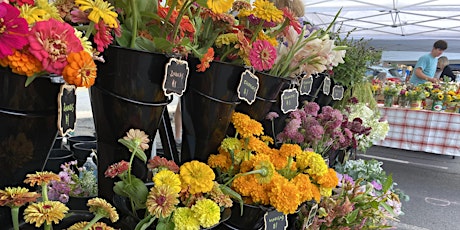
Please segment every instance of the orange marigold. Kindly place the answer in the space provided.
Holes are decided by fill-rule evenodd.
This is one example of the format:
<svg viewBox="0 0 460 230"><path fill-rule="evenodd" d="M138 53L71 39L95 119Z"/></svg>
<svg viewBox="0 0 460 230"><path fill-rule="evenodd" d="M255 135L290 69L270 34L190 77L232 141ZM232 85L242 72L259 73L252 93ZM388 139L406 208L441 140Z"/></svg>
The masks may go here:
<svg viewBox="0 0 460 230"><path fill-rule="evenodd" d="M39 72L43 70L41 62L34 56L28 52L22 52L15 50L15 52L11 55L7 57L8 59L8 64L13 72L18 74L21 75L25 75L29 77L30 77Z"/></svg>
<svg viewBox="0 0 460 230"><path fill-rule="evenodd" d="M309 200L313 199L313 194L312 190L314 185L312 184L308 175L304 174L297 174L291 181L291 183L295 184L298 189L298 191L302 191L300 194L300 202L302 203Z"/></svg>
<svg viewBox="0 0 460 230"><path fill-rule="evenodd" d="M337 186L338 184L338 178L336 173L334 169L333 168L329 168L327 173L322 176L316 177L316 182L322 186L323 187L329 188L333 188Z"/></svg>
<svg viewBox="0 0 460 230"><path fill-rule="evenodd" d="M291 144L284 143L281 147L279 152L281 156L288 157L294 157L302 153L302 150L300 146L296 144Z"/></svg>
<svg viewBox="0 0 460 230"><path fill-rule="evenodd" d="M321 200L321 196L320 191L318 187L318 186L313 184L312 188L311 186L312 190L311 189L313 196L314 199L318 204Z"/></svg>
<svg viewBox="0 0 460 230"><path fill-rule="evenodd" d="M251 138L250 136L248 140L247 147L248 149L254 151L258 153L265 153L269 151L269 146L264 142L258 138L257 138L253 136ZM244 141L243 139L242 141Z"/></svg>
<svg viewBox="0 0 460 230"><path fill-rule="evenodd" d="M300 193L296 185L290 182L285 178L281 176L277 176L272 179L271 188L268 192L268 196L270 197L270 204L275 207L277 211L282 212L285 214L292 214L297 211L298 207L301 203L300 197Z"/></svg>
<svg viewBox="0 0 460 230"><path fill-rule="evenodd" d="M228 157L228 152L227 154L223 153L219 153L221 154L213 154L209 156L208 161L208 165L212 168L219 168L224 171L228 171L232 164L232 162L229 156Z"/></svg>
<svg viewBox="0 0 460 230"><path fill-rule="evenodd" d="M279 153L279 150L275 149L271 149L271 150L269 153L270 158L274 165L276 170L280 170L284 168L287 164L288 162L288 158L283 156Z"/></svg>
<svg viewBox="0 0 460 230"><path fill-rule="evenodd" d="M81 52L70 53L67 58L68 64L63 70L62 74L64 78L67 83L76 85L78 87L84 87L88 88L94 84L96 78L97 72L97 68L95 63L93 59L90 54L84 51L79 51Z"/></svg>

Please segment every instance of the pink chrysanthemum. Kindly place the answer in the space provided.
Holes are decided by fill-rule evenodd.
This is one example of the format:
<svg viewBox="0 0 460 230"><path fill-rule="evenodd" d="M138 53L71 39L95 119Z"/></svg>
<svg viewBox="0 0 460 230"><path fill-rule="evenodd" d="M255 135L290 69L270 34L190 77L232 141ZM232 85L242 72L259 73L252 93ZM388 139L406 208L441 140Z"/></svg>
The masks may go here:
<svg viewBox="0 0 460 230"><path fill-rule="evenodd" d="M67 64L67 55L73 52L78 52L84 49L79 39L74 33L74 28L65 22L60 22L54 19L49 19L49 20L37 22L32 29L28 38L30 45L29 51L39 60L41 61L44 69L49 72L61 75L62 71Z"/></svg>
<svg viewBox="0 0 460 230"><path fill-rule="evenodd" d="M20 11L15 7L11 5L1 1L0 6L0 58L3 58L7 56L12 54L15 49L19 50L23 48L27 43L26 36L28 32L28 26L27 21L23 18L19 18Z"/></svg>
<svg viewBox="0 0 460 230"><path fill-rule="evenodd" d="M107 26L103 20L100 20L99 23L95 24L96 33L94 36L94 42L96 43L97 47L97 51L101 52L105 51L103 50L108 47L108 45L112 43L113 39L113 38L110 32L111 29Z"/></svg>
<svg viewBox="0 0 460 230"><path fill-rule="evenodd" d="M304 111L307 113L305 114L316 117L318 114L319 109L320 109L319 105L315 102L311 102L307 103L304 107Z"/></svg>
<svg viewBox="0 0 460 230"><path fill-rule="evenodd" d="M266 115L265 119L273 121L271 120L273 120L279 117L278 113L274 112L270 112Z"/></svg>
<svg viewBox="0 0 460 230"><path fill-rule="evenodd" d="M258 40L253 43L253 46L249 54L249 59L251 64L255 69L259 71L270 70L272 67L277 56L276 51L276 50L268 41L264 40Z"/></svg>

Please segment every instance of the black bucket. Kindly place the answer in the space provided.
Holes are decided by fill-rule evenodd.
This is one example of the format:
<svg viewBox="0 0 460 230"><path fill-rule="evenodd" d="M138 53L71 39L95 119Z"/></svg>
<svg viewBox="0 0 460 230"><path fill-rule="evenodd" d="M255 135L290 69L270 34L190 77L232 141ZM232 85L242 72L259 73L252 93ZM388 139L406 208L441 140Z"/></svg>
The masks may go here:
<svg viewBox="0 0 460 230"><path fill-rule="evenodd" d="M79 136L72 136L67 139L67 142L71 151L75 151L74 145L78 143L91 143L95 144L97 141L96 137L94 136L90 136L83 135ZM94 146L93 144L92 146Z"/></svg>
<svg viewBox="0 0 460 230"><path fill-rule="evenodd" d="M64 149L51 149L49 153L49 155L45 165L44 166L43 170L46 171L51 171L56 173L60 173L58 172L61 171L60 165L70 161L74 160L72 151Z"/></svg>
<svg viewBox="0 0 460 230"><path fill-rule="evenodd" d="M81 166L86 162L87 156L88 158L93 150L96 151L97 149L97 143L95 142L79 142L81 143L77 143L73 144L73 151L74 157L78 162L78 166Z"/></svg>

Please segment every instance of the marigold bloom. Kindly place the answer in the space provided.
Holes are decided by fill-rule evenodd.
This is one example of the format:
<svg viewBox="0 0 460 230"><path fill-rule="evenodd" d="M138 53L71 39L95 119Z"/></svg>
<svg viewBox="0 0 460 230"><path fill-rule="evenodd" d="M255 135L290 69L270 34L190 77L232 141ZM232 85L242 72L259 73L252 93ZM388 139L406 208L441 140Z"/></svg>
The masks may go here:
<svg viewBox="0 0 460 230"><path fill-rule="evenodd" d="M101 198L93 198L88 201L87 206L89 206L89 211L94 214L102 216L108 218L113 222L116 222L119 218L119 216L115 208L109 203L105 200Z"/></svg>
<svg viewBox="0 0 460 230"><path fill-rule="evenodd" d="M101 0L75 0L75 4L78 5L80 10L84 12L85 11L89 10L90 12L87 18L97 24L101 18L109 27L113 28L117 28L118 26L116 19L118 16L118 14L112 10L115 8L107 1Z"/></svg>
<svg viewBox="0 0 460 230"><path fill-rule="evenodd" d="M184 163L180 168L180 174L182 182L182 187L189 187L191 194L201 193L199 192L205 193L211 191L213 184L213 180L215 179L215 175L213 171L209 166L204 163L194 160L193 161Z"/></svg>
<svg viewBox="0 0 460 230"><path fill-rule="evenodd" d="M55 181L59 181L60 179L60 177L56 174L52 172L49 172L45 171L43 172L37 172L34 174L27 174L24 183L28 184L31 186L35 186L35 184L39 185L40 186L43 184L47 184L54 180Z"/></svg>
<svg viewBox="0 0 460 230"><path fill-rule="evenodd" d="M169 216L174 211L177 204L179 203L178 194L171 186L164 184L162 185L156 185L150 189L149 195L148 195L146 203L147 208L148 212L157 218L165 218Z"/></svg>
<svg viewBox="0 0 460 230"><path fill-rule="evenodd" d="M264 142L260 139L253 136L252 136L248 138L247 149L253 151L257 153L265 153L269 151L269 146Z"/></svg>
<svg viewBox="0 0 460 230"><path fill-rule="evenodd" d="M252 136L258 136L263 134L263 128L261 124L255 120L251 119L248 115L242 113L236 112L232 114L232 122L236 130L236 132L244 138Z"/></svg>
<svg viewBox="0 0 460 230"><path fill-rule="evenodd" d="M3 190L0 190L0 206L19 207L20 207L27 203L31 202L35 202L39 196L41 195L35 192L29 192L29 189L21 187L7 187Z"/></svg>
<svg viewBox="0 0 460 230"><path fill-rule="evenodd" d="M164 185L168 185L175 193L179 193L181 190L181 185L180 176L177 174L169 170L161 170L153 177L153 181L156 187L157 186Z"/></svg>
<svg viewBox="0 0 460 230"><path fill-rule="evenodd" d="M179 167L175 162L171 160L167 160L166 158L158 156L156 156L151 159L149 159L147 166L147 168L151 169L155 169L159 168L160 170L163 169L167 169L175 173L178 173L179 171Z"/></svg>
<svg viewBox="0 0 460 230"><path fill-rule="evenodd" d="M283 143L281 147L279 152L281 156L288 157L294 157L302 153L302 150L300 146L296 144L293 144Z"/></svg>
<svg viewBox="0 0 460 230"><path fill-rule="evenodd" d="M115 230L115 229L102 222L97 222L88 229L90 230ZM90 222L82 221L77 223L66 229L69 230L79 230L84 229L84 227Z"/></svg>
<svg viewBox="0 0 460 230"><path fill-rule="evenodd" d="M314 176L314 179L315 177L317 183L321 185L321 187L331 188L335 188L338 184L338 179L337 174L334 169L330 168L329 168L327 173L321 176Z"/></svg>
<svg viewBox="0 0 460 230"><path fill-rule="evenodd" d="M105 173L104 172L105 177L108 177L113 178L123 173L129 169L129 164L130 163L123 160L121 161L113 164L109 166Z"/></svg>
<svg viewBox="0 0 460 230"><path fill-rule="evenodd" d="M22 49L27 43L26 35L28 34L28 26L27 21L23 18L19 17L20 11L16 7L4 2L0 2L0 29L1 27L0 36L0 59L12 54L14 49Z"/></svg>
<svg viewBox="0 0 460 230"><path fill-rule="evenodd" d="M29 34L28 38L30 45L29 50L37 59L41 61L44 69L49 72L61 75L64 68L67 64L67 56L71 53L83 50L80 40L75 34L72 26L66 23L58 21L54 19L49 19L51 20L37 22Z"/></svg>
<svg viewBox="0 0 460 230"><path fill-rule="evenodd" d="M207 5L213 12L218 13L223 13L229 11L233 4L233 1L235 0L207 0Z"/></svg>
<svg viewBox="0 0 460 230"><path fill-rule="evenodd" d="M149 140L148 136L145 132L138 129L130 129L126 134L126 136L122 139L134 141L142 150L145 150L149 148L149 146L148 144L150 140ZM130 151L132 151L131 149Z"/></svg>
<svg viewBox="0 0 460 230"><path fill-rule="evenodd" d="M268 195L270 198L270 204L275 207L277 211L283 212L285 214L291 214L295 213L297 209L300 204L300 192L294 183L290 183L285 177L279 176L281 177L275 177L272 181L272 185Z"/></svg>
<svg viewBox="0 0 460 230"><path fill-rule="evenodd" d="M175 227L176 230L181 230L198 229L200 228L200 224L193 214L192 210L190 208L184 207L180 207L175 210L173 217L173 220Z"/></svg>
<svg viewBox="0 0 460 230"><path fill-rule="evenodd" d="M196 66L197 68L197 72L203 72L208 68L210 67L210 62L212 62L214 58L214 49L211 47L209 47L207 53L203 55L204 56L200 59L201 63Z"/></svg>
<svg viewBox="0 0 460 230"><path fill-rule="evenodd" d="M5 58L8 59L8 64L11 69L13 73L16 73L20 75L25 75L29 77L30 77L39 72L42 71L42 66L40 61L27 51L21 51L15 50L13 54Z"/></svg>
<svg viewBox="0 0 460 230"><path fill-rule="evenodd" d="M213 201L209 199L201 199L196 202L191 208L192 212L195 217L199 222L201 226L205 228L209 228L217 224L220 220L220 207Z"/></svg>
<svg viewBox="0 0 460 230"><path fill-rule="evenodd" d="M68 65L65 66L62 72L63 77L67 83L75 85L78 87L84 87L88 88L94 85L97 73L97 68L95 63L90 54L83 50L76 53L70 53L67 58Z"/></svg>
<svg viewBox="0 0 460 230"><path fill-rule="evenodd" d="M68 212L69 208L62 203L58 201L45 201L43 202L35 203L31 203L24 211L24 218L25 222L31 224L35 223L35 227L40 227L45 221L48 226L54 223L56 224L64 218L66 213Z"/></svg>
<svg viewBox="0 0 460 230"><path fill-rule="evenodd" d="M268 22L274 22L278 23L283 21L283 11L279 10L272 2L265 0L256 0L253 5L254 5L253 13L256 17L264 20Z"/></svg>
<svg viewBox="0 0 460 230"><path fill-rule="evenodd" d="M270 156L262 154L258 154L254 156L254 171L259 171L261 172L254 175L259 183L265 184L270 182L273 176L275 171L275 167L274 166L270 160Z"/></svg>
<svg viewBox="0 0 460 230"><path fill-rule="evenodd" d="M224 171L228 171L232 164L232 162L228 153L228 151L226 154L222 153L218 154L211 154L208 159L208 165L212 168L219 168Z"/></svg>
<svg viewBox="0 0 460 230"><path fill-rule="evenodd" d="M250 50L249 57L251 64L255 69L259 71L270 70L272 67L274 63L277 56L276 49L266 40L258 40L253 43L252 49Z"/></svg>
<svg viewBox="0 0 460 230"><path fill-rule="evenodd" d="M313 194L312 190L314 185L312 184L310 180L309 175L305 174L297 174L291 181L291 183L295 184L299 192L300 191L301 191L299 195L300 195L300 202L302 203L310 200L313 199Z"/></svg>

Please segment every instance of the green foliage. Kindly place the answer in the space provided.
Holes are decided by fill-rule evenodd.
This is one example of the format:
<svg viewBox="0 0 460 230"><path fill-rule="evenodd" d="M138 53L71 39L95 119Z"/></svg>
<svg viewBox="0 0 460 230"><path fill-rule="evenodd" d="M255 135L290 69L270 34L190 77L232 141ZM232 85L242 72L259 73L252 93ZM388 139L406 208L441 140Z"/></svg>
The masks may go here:
<svg viewBox="0 0 460 230"><path fill-rule="evenodd" d="M344 93L342 101L338 101L334 104L334 108L341 110L346 107L349 103L350 98L354 97L355 98L360 102L367 104L369 108L370 108L375 111L378 111L377 107L377 103L373 95L372 89L372 85L370 82L366 81L362 81L354 84L350 86L346 89Z"/></svg>
<svg viewBox="0 0 460 230"><path fill-rule="evenodd" d="M362 38L358 40L349 37L351 31L343 38L336 36L336 45L340 46L344 46L348 47L344 58L344 62L333 68L333 73L331 76L334 82L338 83L346 87L349 87L357 83L360 83L367 80L365 78L366 67L371 63L378 62L381 57L381 51L369 46L367 41Z"/></svg>

